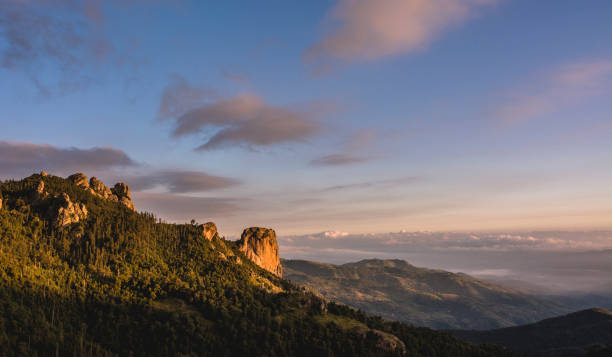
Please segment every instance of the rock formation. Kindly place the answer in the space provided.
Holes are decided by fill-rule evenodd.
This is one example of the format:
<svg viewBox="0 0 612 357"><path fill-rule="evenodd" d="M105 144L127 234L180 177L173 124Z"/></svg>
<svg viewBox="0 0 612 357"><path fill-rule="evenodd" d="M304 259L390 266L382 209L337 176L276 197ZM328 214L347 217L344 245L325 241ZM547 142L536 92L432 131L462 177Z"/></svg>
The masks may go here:
<svg viewBox="0 0 612 357"><path fill-rule="evenodd" d="M207 240L211 241L218 233L217 228L214 222L207 222L207 223L200 225L199 228L201 229L202 233Z"/></svg>
<svg viewBox="0 0 612 357"><path fill-rule="evenodd" d="M64 193L53 196L52 204L49 208L50 214L53 217L54 223L60 226L64 226L69 224L76 223L86 218L88 213L87 209L83 203L73 203L68 194Z"/></svg>
<svg viewBox="0 0 612 357"><path fill-rule="evenodd" d="M86 176L82 173L76 173L74 174L69 176L68 178L74 185L85 188L89 188L89 182L87 176Z"/></svg>
<svg viewBox="0 0 612 357"><path fill-rule="evenodd" d="M95 177L92 177L89 182L89 186L92 193L105 199L118 200L113 194L109 188L103 184L103 182L99 180Z"/></svg>
<svg viewBox="0 0 612 357"><path fill-rule="evenodd" d="M280 277L282 277L282 267L279 258L279 251L275 231L267 228L253 227L244 230L239 241L238 242L239 248L249 259L262 268L267 270Z"/></svg>
<svg viewBox="0 0 612 357"><path fill-rule="evenodd" d="M111 190L114 195L117 196L118 200L127 207L132 210L135 210L134 204L131 200L131 196L129 191L129 187L124 183L119 183L115 184L115 185Z"/></svg>
<svg viewBox="0 0 612 357"><path fill-rule="evenodd" d="M129 187L124 183L117 183L111 190L101 181L95 177L93 177L89 180L83 173L77 173L69 176L68 178L72 183L87 190L91 193L101 198L121 203L130 209L135 211L135 208L130 196Z"/></svg>

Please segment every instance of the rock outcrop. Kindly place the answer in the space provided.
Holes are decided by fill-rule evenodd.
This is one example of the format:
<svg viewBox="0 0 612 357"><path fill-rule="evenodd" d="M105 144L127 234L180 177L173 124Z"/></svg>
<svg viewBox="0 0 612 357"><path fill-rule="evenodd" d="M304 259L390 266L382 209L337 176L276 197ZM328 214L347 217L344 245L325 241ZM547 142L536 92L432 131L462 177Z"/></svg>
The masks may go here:
<svg viewBox="0 0 612 357"><path fill-rule="evenodd" d="M239 241L238 242L239 248L249 259L262 268L267 270L280 277L282 277L282 267L280 263L278 243L277 243L275 231L267 228L252 227L244 230Z"/></svg>
<svg viewBox="0 0 612 357"><path fill-rule="evenodd" d="M96 195L105 199L118 200L113 194L109 188L103 184L103 182L99 180L95 177L92 177L89 182L89 186L92 193Z"/></svg>
<svg viewBox="0 0 612 357"><path fill-rule="evenodd" d="M129 187L124 183L119 183L115 184L115 185L111 190L113 194L117 197L119 202L123 204L132 210L135 210L134 204L131 200L131 196L129 191Z"/></svg>
<svg viewBox="0 0 612 357"><path fill-rule="evenodd" d="M212 241L212 239L216 237L218 233L217 228L214 222L208 222L198 226L201 230L203 235L207 240Z"/></svg>
<svg viewBox="0 0 612 357"><path fill-rule="evenodd" d="M101 198L121 203L130 209L135 210L134 204L131 199L129 188L125 183L117 183L112 189L107 187L104 183L95 177L89 179L82 173L77 173L69 176L68 178L72 183L87 190L91 193Z"/></svg>
<svg viewBox="0 0 612 357"><path fill-rule="evenodd" d="M49 208L49 213L53 218L54 223L59 226L63 226L78 222L86 218L88 213L87 209L83 203L73 203L68 194L64 193L53 196L51 205Z"/></svg>
<svg viewBox="0 0 612 357"><path fill-rule="evenodd" d="M76 173L74 174L69 176L68 179L69 180L75 185L84 188L88 189L90 185L87 176L86 176L82 173Z"/></svg>

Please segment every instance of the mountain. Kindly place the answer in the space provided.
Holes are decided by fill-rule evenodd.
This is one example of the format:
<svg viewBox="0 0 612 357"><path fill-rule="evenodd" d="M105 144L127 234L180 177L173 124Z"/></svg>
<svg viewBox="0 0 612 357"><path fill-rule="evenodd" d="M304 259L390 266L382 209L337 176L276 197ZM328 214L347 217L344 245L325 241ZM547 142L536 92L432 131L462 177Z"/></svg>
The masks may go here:
<svg viewBox="0 0 612 357"><path fill-rule="evenodd" d="M402 260L386 260L372 259L340 265L327 264L301 260L282 260L284 271L284 277L296 283L305 285L329 299L341 302L383 317L412 324L445 329L487 329L517 325L536 321L540 319L569 312L568 307L561 303L478 280L465 274L416 267Z"/></svg>
<svg viewBox="0 0 612 357"><path fill-rule="evenodd" d="M486 331L453 331L455 335L463 339L476 343L493 343L506 346L518 352L533 356L562 356L567 357L588 355L593 356L612 356L612 312L602 309L595 308L572 313L564 316L547 319L533 324Z"/></svg>
<svg viewBox="0 0 612 357"><path fill-rule="evenodd" d="M78 174L63 178L42 172L18 181L0 181L0 356L339 356L348 355L373 356L512 356L511 352L501 347L469 345L447 333L382 320L338 303L330 302L279 277L282 270L278 258L278 247L273 229L255 227L247 228L238 243L224 239L214 223L168 224L151 214L136 212L127 185L120 183L109 189L99 180Z"/></svg>

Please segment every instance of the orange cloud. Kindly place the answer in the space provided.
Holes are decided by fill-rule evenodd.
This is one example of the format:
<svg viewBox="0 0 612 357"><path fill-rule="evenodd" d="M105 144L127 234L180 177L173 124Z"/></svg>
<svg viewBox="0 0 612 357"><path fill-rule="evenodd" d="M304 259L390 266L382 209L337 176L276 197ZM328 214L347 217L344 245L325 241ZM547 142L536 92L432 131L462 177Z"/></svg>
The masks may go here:
<svg viewBox="0 0 612 357"><path fill-rule="evenodd" d="M412 52L425 46L442 32L450 27L455 26L471 16L476 9L483 5L496 2L496 0L381 0L377 1L363 0L341 0L331 13L331 17L340 22L340 26L317 43L307 49L304 54L304 60L308 62L330 57L344 60L351 59L370 60L395 54Z"/></svg>

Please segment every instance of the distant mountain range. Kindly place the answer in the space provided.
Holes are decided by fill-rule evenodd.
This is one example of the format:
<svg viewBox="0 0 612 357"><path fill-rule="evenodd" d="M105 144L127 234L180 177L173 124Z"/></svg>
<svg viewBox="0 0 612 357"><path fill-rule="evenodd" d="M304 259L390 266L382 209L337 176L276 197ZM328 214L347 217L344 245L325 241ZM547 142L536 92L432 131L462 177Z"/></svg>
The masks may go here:
<svg viewBox="0 0 612 357"><path fill-rule="evenodd" d="M579 356L612 356L612 312L602 309L590 309L558 317L547 319L536 323L520 326L484 331L453 331L454 335L473 343L488 343L502 345L512 349L516 352L530 356L562 356L566 357Z"/></svg>
<svg viewBox="0 0 612 357"><path fill-rule="evenodd" d="M561 315L575 310L571 304L557 300L533 295L517 290L482 281L465 274L416 267L402 260L385 260L373 259L340 265L328 264L302 260L282 260L285 278L308 287L329 299L341 302L373 314L408 323L442 329L474 329L481 330L512 326L534 322L549 317Z"/></svg>

